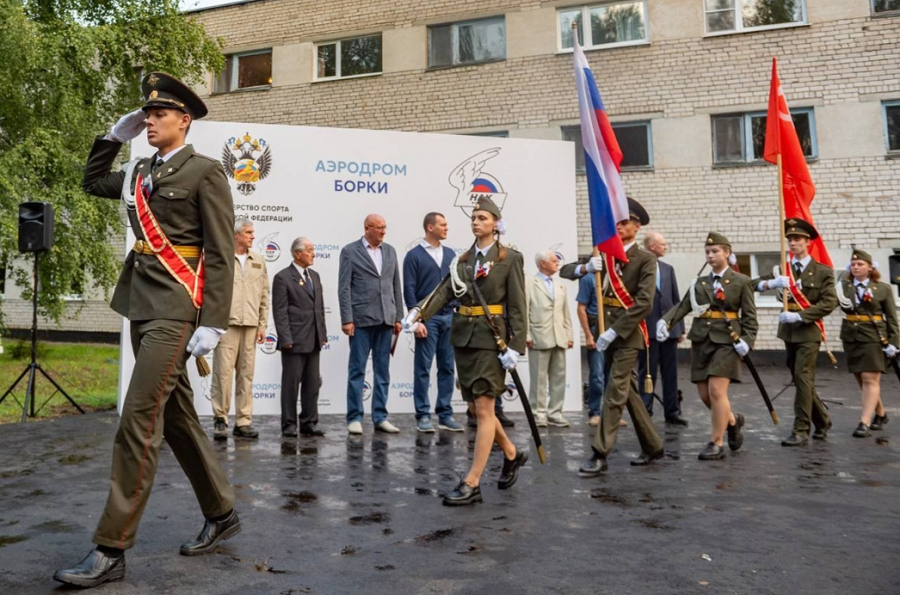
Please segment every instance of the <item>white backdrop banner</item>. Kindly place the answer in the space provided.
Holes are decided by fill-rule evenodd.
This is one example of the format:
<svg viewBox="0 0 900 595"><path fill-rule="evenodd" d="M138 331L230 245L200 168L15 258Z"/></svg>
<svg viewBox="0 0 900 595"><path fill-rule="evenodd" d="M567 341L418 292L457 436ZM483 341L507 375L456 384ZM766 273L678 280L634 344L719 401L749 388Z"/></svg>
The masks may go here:
<svg viewBox="0 0 900 595"><path fill-rule="evenodd" d="M349 342L341 332L337 287L340 248L363 237L363 218L370 213L381 213L389 225L385 241L395 247L400 259L423 239L422 220L428 211L445 213L450 227L447 245L461 252L473 242L469 221L470 207L479 196L491 196L501 209L510 229L502 240L524 253L526 278L535 274L534 254L548 248L571 260L577 253L574 152L571 143L520 139L200 121L193 124L189 139L197 152L220 160L229 178L236 215L245 215L255 223L256 250L265 257L270 278L291 264L290 243L299 236L309 237L316 245L315 266L324 286L328 343L321 357L322 386L319 403L321 413L345 413ZM280 415L281 361L270 311L266 342L258 347L253 385L255 415ZM413 412L413 336L403 333L390 364L389 412ZM565 410L581 409L581 369L577 334L575 348L568 352ZM123 324L119 395L120 411L134 364L127 321ZM210 415L210 377L200 379L192 362L188 363L198 414ZM132 156L152 156L155 151L143 137L132 142ZM566 281L573 324L578 329L575 306L576 284ZM506 404L511 411L522 410L510 378ZM370 413L371 359L364 387L365 410ZM527 389L529 382L528 362L524 357L517 368ZM433 407L437 393L434 368L430 396ZM459 413L464 407L458 390L452 401ZM130 229L126 245L129 250L134 238Z"/></svg>

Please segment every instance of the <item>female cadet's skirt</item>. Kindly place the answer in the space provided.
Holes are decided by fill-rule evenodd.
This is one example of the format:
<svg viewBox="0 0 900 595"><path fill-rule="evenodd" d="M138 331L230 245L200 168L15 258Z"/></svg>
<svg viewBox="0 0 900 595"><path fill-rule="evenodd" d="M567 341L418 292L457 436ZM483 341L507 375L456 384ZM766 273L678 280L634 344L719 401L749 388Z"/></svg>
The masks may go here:
<svg viewBox="0 0 900 595"><path fill-rule="evenodd" d="M882 350L882 344L874 342L852 342L844 341L843 346L849 371L854 374L868 372L877 372L884 373L886 370L886 359Z"/></svg>
<svg viewBox="0 0 900 595"><path fill-rule="evenodd" d="M498 357L498 351L465 347L455 347L454 351L458 378L463 399L467 402L473 402L476 397L501 397L506 390L506 373Z"/></svg>
<svg viewBox="0 0 900 595"><path fill-rule="evenodd" d="M691 383L706 382L710 376L728 378L735 382L741 382L741 361L732 344L718 344L708 340L702 341L692 341L691 352Z"/></svg>

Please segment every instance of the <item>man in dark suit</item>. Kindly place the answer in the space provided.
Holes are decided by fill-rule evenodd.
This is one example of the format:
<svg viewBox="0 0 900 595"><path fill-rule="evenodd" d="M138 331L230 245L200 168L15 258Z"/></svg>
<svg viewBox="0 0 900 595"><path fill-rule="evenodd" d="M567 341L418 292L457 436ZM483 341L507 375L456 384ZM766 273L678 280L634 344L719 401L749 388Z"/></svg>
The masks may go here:
<svg viewBox="0 0 900 595"><path fill-rule="evenodd" d="M281 424L283 437L296 437L298 421L297 408L298 388L300 393L301 409L299 420L299 433L305 436L324 436L323 432L315 427L318 422L317 402L321 384L320 365L320 353L327 340L323 295L319 274L311 268L315 258L314 244L308 239L301 237L292 242L291 249L294 261L274 277L272 294L273 316L282 357L281 402Z"/></svg>
<svg viewBox="0 0 900 595"><path fill-rule="evenodd" d="M669 339L661 342L657 341L653 330L662 316L681 301L673 267L659 259L656 277L656 291L652 310L647 319L647 325L650 330L649 357L650 375L655 387L658 369L662 371L664 413L666 422L674 425L687 426L687 421L681 417L677 380L677 344L684 340L684 322L679 322L670 329ZM667 245L663 236L655 231L645 234L644 247L660 259L666 254ZM647 377L648 354L644 352L638 356L638 380ZM652 416L653 411L654 393L642 393L642 399L648 411Z"/></svg>
<svg viewBox="0 0 900 595"><path fill-rule="evenodd" d="M387 226L383 216L371 214L364 220L364 237L343 247L340 255L339 274L339 306L343 333L350 338L350 353L347 390L347 421L349 434L362 434L362 421L364 414L362 391L368 356L372 355L374 382L371 415L377 431L395 433L400 431L387 419L388 413L386 407L390 382L389 366L392 334L400 334L403 315L403 303L399 265L395 249L384 242Z"/></svg>

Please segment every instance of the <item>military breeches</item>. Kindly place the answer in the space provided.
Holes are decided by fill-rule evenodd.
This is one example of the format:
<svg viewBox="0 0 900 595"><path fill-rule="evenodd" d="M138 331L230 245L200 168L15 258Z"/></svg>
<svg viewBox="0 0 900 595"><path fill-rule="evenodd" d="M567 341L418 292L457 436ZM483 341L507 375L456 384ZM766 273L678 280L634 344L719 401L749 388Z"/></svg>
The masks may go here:
<svg viewBox="0 0 900 595"><path fill-rule="evenodd" d="M827 429L830 424L830 419L826 409L815 388L816 366L820 344L816 342L803 342L801 343L785 343L787 355L787 366L791 370L796 388L794 406L795 416L793 432L801 436L808 436L812 425L818 428Z"/></svg>

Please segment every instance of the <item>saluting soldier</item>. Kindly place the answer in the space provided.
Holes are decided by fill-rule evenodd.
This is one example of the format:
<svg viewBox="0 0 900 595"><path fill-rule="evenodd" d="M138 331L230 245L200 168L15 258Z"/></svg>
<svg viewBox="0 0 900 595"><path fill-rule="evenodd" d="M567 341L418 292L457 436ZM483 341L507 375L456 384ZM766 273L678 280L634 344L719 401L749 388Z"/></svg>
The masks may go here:
<svg viewBox="0 0 900 595"><path fill-rule="evenodd" d="M821 344L824 339L824 327L821 321L838 306L833 269L814 260L809 253L810 241L818 238L819 234L813 225L801 219L793 218L785 221L785 234L791 255L789 276L784 274L777 276L770 274L754 279L752 286L759 292L775 289L787 290L788 304L787 311L780 313L777 337L785 342L787 366L791 372L795 387L794 412L795 416L792 434L781 443L783 447L807 445L811 428L816 427L812 438L823 441L832 424L826 408L817 393L815 385L816 363ZM796 284L791 291L791 276Z"/></svg>
<svg viewBox="0 0 900 595"><path fill-rule="evenodd" d="M181 546L181 555L205 554L241 530L234 508L234 493L197 418L186 367L190 355L199 358L213 350L228 326L233 286L233 205L230 188L218 161L198 154L184 141L192 121L206 116L207 107L184 83L164 73L154 72L141 80L145 106L121 118L108 135L96 139L87 162L83 183L85 191L101 198L125 198L130 224L138 240L126 258L110 307L131 321L130 333L135 362L114 444L109 497L93 539L97 546L78 566L55 573L56 581L87 588L125 576L125 550L131 548L154 480L161 443L164 437L191 483L206 522L198 538ZM137 137L146 127L148 143L158 150L152 158L139 160L133 170L110 172L123 143Z"/></svg>
<svg viewBox="0 0 900 595"><path fill-rule="evenodd" d="M656 288L657 259L653 254L642 249L636 242L636 235L642 225L647 225L650 220L648 212L636 201L628 197L629 219L617 222L617 232L624 245L628 263L615 263L615 270L609 272L606 263L596 257L578 265L591 272L602 268L606 281L603 285L603 296L605 331L596 338L597 349L605 353L606 384L599 423L592 442L592 457L578 470L581 477L596 477L608 469L607 459L615 444L623 410L627 407L640 443L642 452L639 458L631 461L631 465L642 466L664 457L663 443L655 429L638 391L635 368L636 358L646 347L645 326L643 322L651 312ZM569 267L567 275L578 274ZM611 275L622 283L610 282Z"/></svg>
<svg viewBox="0 0 900 595"><path fill-rule="evenodd" d="M516 484L518 469L528 460L528 451L519 451L507 436L495 413L495 401L505 393L507 371L514 369L521 353L525 351L527 334L527 299L524 281L523 257L519 252L500 243L501 211L491 199L480 198L471 216L475 244L451 263L449 278L444 280L432 294L411 311L402 324L408 332L414 332L419 319L426 321L455 299L460 303L452 319L450 339L454 349L458 380L463 398L478 420L473 461L467 476L443 499L443 504L454 507L483 501L479 483L494 442L504 453L504 462L497 489L506 490ZM473 289L474 284L478 286L502 340L506 342L508 349L505 353L498 353L498 346L480 300Z"/></svg>
<svg viewBox="0 0 900 595"><path fill-rule="evenodd" d="M701 401L711 410L711 440L698 456L699 460L717 460L725 458L724 437L727 430L729 448L736 452L743 444L744 415L732 411L728 396L730 382L741 382L741 358L748 354L755 340L758 329L754 297L750 278L731 269L728 260L732 251L730 241L720 233L710 231L705 243L706 259L712 270L710 274L696 278L680 303L664 315L657 325L656 333L659 341L668 340L668 329L692 311L696 315L688 335L691 345L691 382L696 384ZM733 333L739 337L736 342L733 338Z"/></svg>
<svg viewBox="0 0 900 595"><path fill-rule="evenodd" d="M900 329L892 286L880 281L880 273L874 263L870 254L862 250L854 249L849 266L850 275L841 281L840 307L845 314L840 334L849 370L855 377L861 389L862 407L860 421L852 436L864 438L870 436L870 430L879 430L889 421L880 394L881 375L886 371L886 359L897 357L900 346Z"/></svg>

